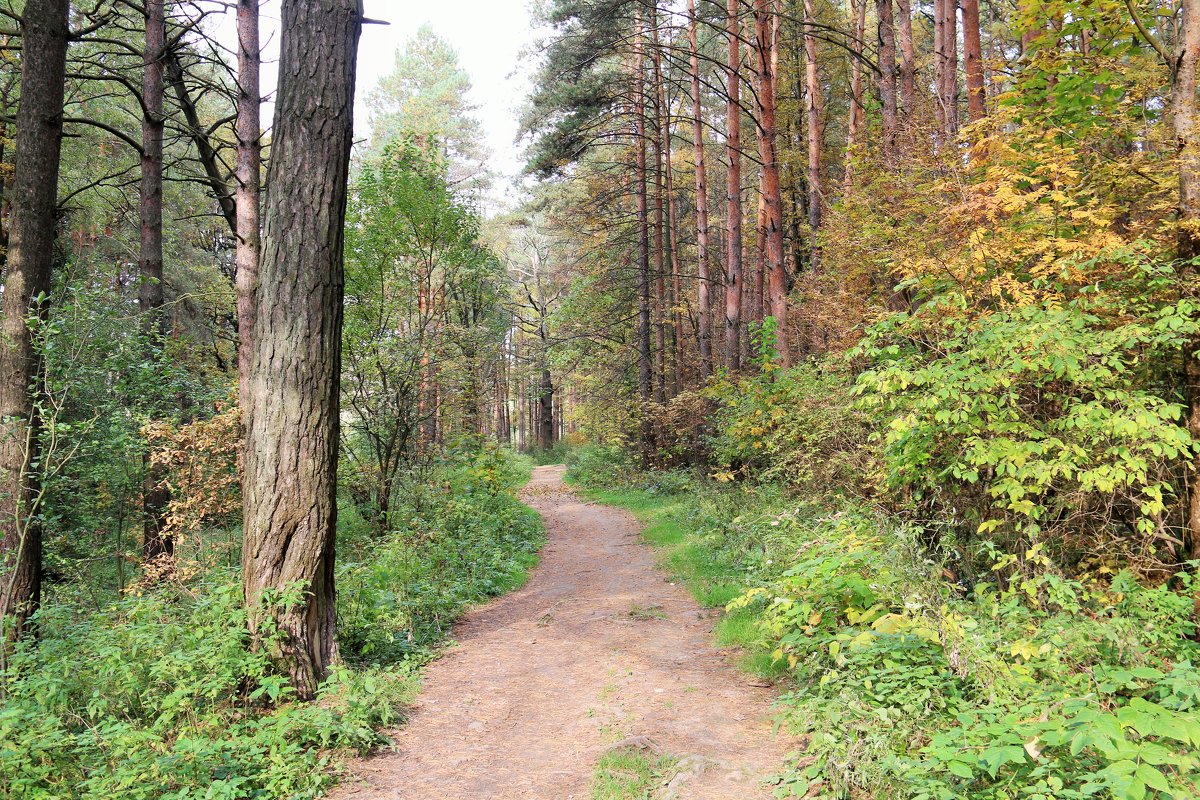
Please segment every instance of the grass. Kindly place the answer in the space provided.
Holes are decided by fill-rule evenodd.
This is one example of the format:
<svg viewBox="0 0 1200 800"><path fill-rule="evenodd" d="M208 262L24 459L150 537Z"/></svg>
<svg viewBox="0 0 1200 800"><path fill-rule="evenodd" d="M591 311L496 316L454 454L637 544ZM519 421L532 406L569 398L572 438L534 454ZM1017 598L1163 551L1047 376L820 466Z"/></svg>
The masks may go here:
<svg viewBox="0 0 1200 800"><path fill-rule="evenodd" d="M715 627L714 636L718 645L742 650L737 662L740 669L758 677L774 679L785 675L784 665L771 657L770 650L764 647L754 613L744 608L725 613L725 606L742 593L744 570L719 550L701 539L687 522L688 498L683 495L670 495L639 488L585 488L575 485L576 490L587 499L628 510L645 526L642 532L643 540L657 550L660 565L674 580L683 584L702 607L720 610L722 616ZM567 482L573 483L568 473Z"/></svg>
<svg viewBox="0 0 1200 800"><path fill-rule="evenodd" d="M594 772L592 800L649 800L668 775L675 762L674 758L665 754L657 754L648 749L628 747L611 750L602 756Z"/></svg>

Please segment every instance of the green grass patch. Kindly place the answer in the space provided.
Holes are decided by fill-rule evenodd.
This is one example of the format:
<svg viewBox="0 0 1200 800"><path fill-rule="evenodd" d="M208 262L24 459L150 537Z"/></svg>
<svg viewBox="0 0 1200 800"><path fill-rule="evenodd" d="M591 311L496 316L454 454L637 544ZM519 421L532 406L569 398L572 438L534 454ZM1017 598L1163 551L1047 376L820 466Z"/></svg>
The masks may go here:
<svg viewBox="0 0 1200 800"><path fill-rule="evenodd" d="M611 750L602 756L594 772L592 800L650 800L677 761L667 754L656 754L649 750L629 747Z"/></svg>

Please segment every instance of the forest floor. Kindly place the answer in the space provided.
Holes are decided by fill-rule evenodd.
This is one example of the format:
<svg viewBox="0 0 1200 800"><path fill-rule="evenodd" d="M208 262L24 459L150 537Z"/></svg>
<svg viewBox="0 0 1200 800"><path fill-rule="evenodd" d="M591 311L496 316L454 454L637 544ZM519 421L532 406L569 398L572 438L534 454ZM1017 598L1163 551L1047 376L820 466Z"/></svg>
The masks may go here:
<svg viewBox="0 0 1200 800"><path fill-rule="evenodd" d="M595 769L607 755L627 749L642 750L662 766L653 798L688 800L748 800L772 796L762 781L781 769L784 754L794 743L773 732L771 702L775 693L732 667L732 656L711 646L711 612L702 611L682 585L675 585L656 568L654 552L640 542L640 525L625 511L582 501L563 485L563 467L538 467L523 496L545 519L548 539L540 564L523 589L468 613L455 630L456 645L426 669L423 688L407 725L391 733L395 746L351 764L351 774L332 797L351 800L448 800L528 798L559 800L591 798Z"/></svg>

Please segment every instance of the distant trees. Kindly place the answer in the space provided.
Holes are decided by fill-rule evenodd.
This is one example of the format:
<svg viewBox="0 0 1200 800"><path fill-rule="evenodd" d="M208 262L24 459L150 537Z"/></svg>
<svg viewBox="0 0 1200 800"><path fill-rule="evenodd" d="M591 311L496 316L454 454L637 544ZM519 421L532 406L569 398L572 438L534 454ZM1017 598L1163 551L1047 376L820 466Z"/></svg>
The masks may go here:
<svg viewBox="0 0 1200 800"><path fill-rule="evenodd" d="M389 512L397 480L405 469L426 464L437 451L438 441L458 435L477 437L491 429L492 416L483 412L494 398L494 372L500 370L499 351L510 324L502 304L510 284L499 259L482 240L480 212L450 184L450 165L433 142L412 137L392 139L378 155L366 159L352 187L347 228L347 267L342 390L346 437L343 450L352 469L346 481L367 496L368 507L381 533L389 530Z"/></svg>
<svg viewBox="0 0 1200 800"><path fill-rule="evenodd" d="M378 155L386 145L398 138L413 137L434 143L443 150L451 170L451 180L457 183L466 183L475 189L483 188L488 182L483 132L467 96L471 81L458 62L458 56L451 46L426 24L396 52L394 69L368 94L367 103L370 112L372 153Z"/></svg>
<svg viewBox="0 0 1200 800"><path fill-rule="evenodd" d="M771 382L781 365L853 351L882 371L859 377L910 412L886 438L896 465L887 488L910 487L914 514L956 520L958 541L1011 541L1056 532L1065 551L1091 536L1175 572L1198 549L1200 511L1192 450L1179 450L1177 437L1200 440L1200 336L1193 333L1197 212L1196 65L1200 58L1194 3L1045 6L1026 2L1008 10L967 0L943 0L918 8L906 0L835 5L799 0L696 2L684 16L671 4L566 0L548 4L544 19L553 26L526 127L534 136L530 170L553 179L537 198L551 234L567 244L561 257L579 270L563 306L591 314L597 334L568 345L572 360L607 378L568 372L565 390L587 388L579 412L598 435L615 436L608 410L620 396L632 409L617 427L651 463L706 459L715 386L738 386L755 371ZM1018 318L1031 330L1044 323L1061 344L1103 340L1133 318L1157 339L1124 338L1105 358L1143 365L1103 397L1055 372L1054 388L1014 388L1019 408L1031 451L1084 429L1061 415L1095 402L1124 420L1143 402L1167 416L1181 406L1189 417L1129 434L1161 457L1141 466L1132 443L1107 451L1100 436L1077 443L1087 457L1064 473L1024 468L1012 489L985 413L960 445L943 452L929 441L964 412L940 406L902 363L941 371L962 360L1007 358L1022 346L1014 341L993 352L994 336ZM1075 483L1093 467L1118 482ZM754 429L767 430L789 411L778 407ZM716 307L725 333L714 336L708 319ZM655 157L678 152L689 141L692 158ZM997 528L969 524L992 513ZM1069 319L1083 339L1057 328ZM975 399L970 382L954 396ZM1097 354L1068 357L1092 365ZM915 409L937 407L926 420Z"/></svg>

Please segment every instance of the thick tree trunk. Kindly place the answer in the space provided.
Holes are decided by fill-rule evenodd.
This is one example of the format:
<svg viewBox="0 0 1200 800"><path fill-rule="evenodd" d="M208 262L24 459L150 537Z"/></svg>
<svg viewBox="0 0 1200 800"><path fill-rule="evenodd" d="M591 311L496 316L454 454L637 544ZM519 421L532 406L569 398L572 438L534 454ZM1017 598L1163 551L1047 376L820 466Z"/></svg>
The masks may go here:
<svg viewBox="0 0 1200 800"><path fill-rule="evenodd" d="M39 387L40 357L27 321L32 317L47 317L57 219L56 204L61 148L69 4L67 0L27 0L22 15L22 95L17 114L9 245L3 296L3 335L0 339L0 618L4 627L0 643L0 675L7 671L10 646L27 630L29 618L40 602L41 574L41 532L36 522L37 476L31 465L36 459L41 422L33 398Z"/></svg>
<svg viewBox="0 0 1200 800"><path fill-rule="evenodd" d="M145 4L145 33L142 97L143 108L141 168L139 204L140 223L139 304L143 332L151 359L162 359L168 332L168 316L164 307L163 208L164 76L166 54L164 0L147 0ZM163 471L151 464L147 455L144 464L143 506L143 557L146 565L158 570L165 569L167 561L173 556L174 542L166 530L166 508L171 496L165 486Z"/></svg>
<svg viewBox="0 0 1200 800"><path fill-rule="evenodd" d="M1176 140L1179 167L1178 256L1182 262L1193 262L1200 257L1200 130L1197 126L1197 75L1200 62L1200 0L1183 0L1179 34L1179 49L1172 71L1171 122ZM1200 339L1195 339L1187 350L1185 366L1189 407L1188 428L1193 439L1200 442ZM1200 455L1193 460L1188 513L1188 558L1200 558ZM1197 266L1188 263L1183 270L1194 275Z"/></svg>
<svg viewBox="0 0 1200 800"><path fill-rule="evenodd" d="M916 99L916 73L915 50L912 25L911 0L896 0L896 25L899 53L900 51L899 84L900 102L906 115L910 120L915 111Z"/></svg>
<svg viewBox="0 0 1200 800"><path fill-rule="evenodd" d="M726 188L727 220L727 251L725 297L725 355L728 368L734 371L740 370L741 364L742 246L741 161L741 140L740 73L741 62L740 43L739 0L727 0L727 26L728 48L727 81L727 132L726 139L728 164Z"/></svg>
<svg viewBox="0 0 1200 800"><path fill-rule="evenodd" d="M876 6L878 19L879 61L879 85L884 156L889 162L894 159L896 147L896 133L898 122L896 55L892 0L877 0Z"/></svg>
<svg viewBox="0 0 1200 800"><path fill-rule="evenodd" d="M711 310L708 251L709 246L707 180L705 161L702 107L695 0L688 0L691 95L693 114L693 146L696 192L697 247L698 332L701 380L706 381L713 373Z"/></svg>
<svg viewBox="0 0 1200 800"><path fill-rule="evenodd" d="M764 203L764 225L766 236L766 261L768 308L776 324L776 345L780 364L785 367L790 366L790 355L787 322L788 279L783 250L783 228L780 171L776 145L776 125L775 26L771 0L754 0L758 81L758 121L759 149L762 162L762 195ZM813 1L806 0L806 13ZM815 59L815 49L809 57ZM815 60L811 69L815 75Z"/></svg>
<svg viewBox="0 0 1200 800"><path fill-rule="evenodd" d="M238 49L238 91L236 131L237 143L236 166L236 271L237 295L239 397L243 410L248 406L247 393L256 310L255 296L257 289L260 252L260 217L261 117L259 0L238 0L237 13Z"/></svg>
<svg viewBox="0 0 1200 800"><path fill-rule="evenodd" d="M248 392L243 484L244 512L243 583L254 635L288 672L300 698L310 699L336 657L334 567L343 279L343 234L352 128L355 64L362 14L360 0L327 0L319 5L301 0L283 0L279 82L264 220L263 247ZM273 618L281 638L261 639L264 617ZM302 592L285 604L274 601L297 588Z"/></svg>
<svg viewBox="0 0 1200 800"><path fill-rule="evenodd" d="M970 121L977 121L986 115L985 92L980 23L979 0L961 0L963 23L963 48L968 104L968 116Z"/></svg>

